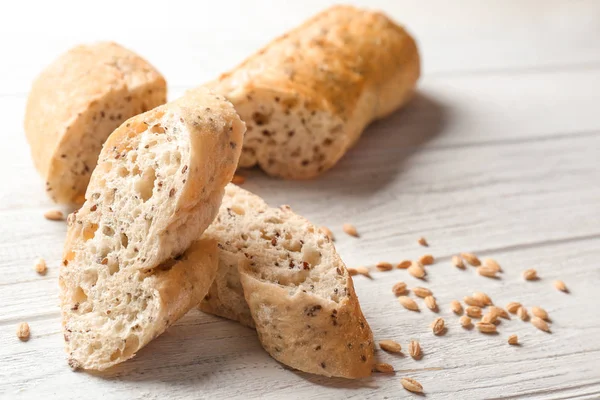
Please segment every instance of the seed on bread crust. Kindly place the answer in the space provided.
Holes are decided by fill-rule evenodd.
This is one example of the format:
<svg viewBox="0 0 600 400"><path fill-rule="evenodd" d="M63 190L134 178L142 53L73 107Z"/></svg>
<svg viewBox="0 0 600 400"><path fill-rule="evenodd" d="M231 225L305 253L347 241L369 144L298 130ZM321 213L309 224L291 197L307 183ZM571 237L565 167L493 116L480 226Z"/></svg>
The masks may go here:
<svg viewBox="0 0 600 400"><path fill-rule="evenodd" d="M55 221L59 221L64 219L64 214L59 210L49 210L44 213L44 217L49 220Z"/></svg>
<svg viewBox="0 0 600 400"><path fill-rule="evenodd" d="M380 342L379 340L379 345L382 350L392 353L397 353L401 352L401 344L393 340L381 340Z"/></svg>
<svg viewBox="0 0 600 400"><path fill-rule="evenodd" d="M354 225L348 223L344 223L342 227L343 231L347 234L354 237L359 237L358 231Z"/></svg>

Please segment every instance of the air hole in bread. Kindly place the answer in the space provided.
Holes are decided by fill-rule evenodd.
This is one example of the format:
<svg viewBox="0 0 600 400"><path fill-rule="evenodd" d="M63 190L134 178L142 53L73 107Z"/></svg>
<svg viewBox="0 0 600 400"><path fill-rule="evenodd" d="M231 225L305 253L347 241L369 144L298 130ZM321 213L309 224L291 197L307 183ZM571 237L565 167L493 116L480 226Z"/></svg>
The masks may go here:
<svg viewBox="0 0 600 400"><path fill-rule="evenodd" d="M86 241L91 239L94 237L95 233L98 228L98 225L94 223L89 223L91 224L86 224L83 230L83 236Z"/></svg>
<svg viewBox="0 0 600 400"><path fill-rule="evenodd" d="M303 252L302 259L303 261L309 263L312 267L319 265L321 261L321 253L317 250L311 247L305 246L303 248Z"/></svg>
<svg viewBox="0 0 600 400"><path fill-rule="evenodd" d="M82 288L80 286L75 289L75 290L72 295L72 297L73 303L77 304L78 303L82 303L87 301L87 296Z"/></svg>
<svg viewBox="0 0 600 400"><path fill-rule="evenodd" d="M132 171L133 175L135 176L139 176L141 173L141 171L137 165L135 165Z"/></svg>
<svg viewBox="0 0 600 400"><path fill-rule="evenodd" d="M243 233L240 235L242 239L243 240L245 241L248 240L248 235L244 233Z"/></svg>
<svg viewBox="0 0 600 400"><path fill-rule="evenodd" d="M285 241L281 244L286 250L294 252L298 252L302 250L302 244L300 241L296 240L293 240L289 241Z"/></svg>
<svg viewBox="0 0 600 400"><path fill-rule="evenodd" d="M254 112L252 115L252 119L256 125L261 126L265 124L269 124L270 116L267 115L259 112Z"/></svg>
<svg viewBox="0 0 600 400"><path fill-rule="evenodd" d="M110 357L110 361L114 361L118 359L121 356L122 352L119 348L112 353Z"/></svg>
<svg viewBox="0 0 600 400"><path fill-rule="evenodd" d="M127 248L128 246L129 240L128 236L124 233L120 233L120 238L121 244L123 248Z"/></svg>
<svg viewBox="0 0 600 400"><path fill-rule="evenodd" d="M239 215L245 215L245 211L241 206L237 205L233 205L231 208L232 211Z"/></svg>
<svg viewBox="0 0 600 400"><path fill-rule="evenodd" d="M111 276L120 270L119 264L117 262L113 261L109 261L108 264L108 271Z"/></svg>
<svg viewBox="0 0 600 400"><path fill-rule="evenodd" d="M272 216L267 218L266 217L265 222L268 223L277 224L281 224L283 221L280 219L274 216Z"/></svg>
<svg viewBox="0 0 600 400"><path fill-rule="evenodd" d="M122 166L118 168L117 172L120 177L125 177L129 175L129 170L126 168Z"/></svg>
<svg viewBox="0 0 600 400"><path fill-rule="evenodd" d="M122 353L124 358L128 358L133 355L136 350L138 349L139 345L139 339L136 335L132 334L125 339L125 346Z"/></svg>
<svg viewBox="0 0 600 400"><path fill-rule="evenodd" d="M103 235L111 237L113 236L115 232L114 231L110 226L105 226L107 225L103 226L102 231Z"/></svg>
<svg viewBox="0 0 600 400"><path fill-rule="evenodd" d="M135 184L135 188L142 198L143 202L146 202L152 195L154 186L156 179L156 172L154 168L148 166L144 171L140 179L137 180Z"/></svg>
<svg viewBox="0 0 600 400"><path fill-rule="evenodd" d="M150 131L154 133L160 133L158 134L165 133L165 129L159 124L156 124L150 128Z"/></svg>
<svg viewBox="0 0 600 400"><path fill-rule="evenodd" d="M82 278L82 283L90 287L92 287L97 283L98 277L98 272L94 269L87 269L83 275Z"/></svg>

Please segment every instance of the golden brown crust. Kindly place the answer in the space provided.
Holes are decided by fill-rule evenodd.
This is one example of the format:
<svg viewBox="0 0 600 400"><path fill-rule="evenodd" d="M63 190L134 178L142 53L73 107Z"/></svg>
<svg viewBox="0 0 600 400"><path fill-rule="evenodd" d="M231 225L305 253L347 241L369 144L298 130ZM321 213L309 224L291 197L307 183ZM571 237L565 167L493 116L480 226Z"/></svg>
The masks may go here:
<svg viewBox="0 0 600 400"><path fill-rule="evenodd" d="M25 116L25 130L35 165L46 182L46 190L53 200L63 203L80 203L102 145L107 136L127 118L158 106L166 101L166 83L163 77L146 61L132 52L115 43L104 42L91 45L77 46L61 56L45 69L34 82L29 96Z"/></svg>
<svg viewBox="0 0 600 400"><path fill-rule="evenodd" d="M349 6L335 6L315 16L297 28L276 39L234 69L208 85L229 98L249 127L240 166L248 167L258 163L267 173L285 178L300 179L313 177L334 165L356 141L368 123L385 116L404 104L411 96L420 73L419 56L415 41L407 32L381 13L365 11ZM319 119L317 123L311 124L312 119Z"/></svg>

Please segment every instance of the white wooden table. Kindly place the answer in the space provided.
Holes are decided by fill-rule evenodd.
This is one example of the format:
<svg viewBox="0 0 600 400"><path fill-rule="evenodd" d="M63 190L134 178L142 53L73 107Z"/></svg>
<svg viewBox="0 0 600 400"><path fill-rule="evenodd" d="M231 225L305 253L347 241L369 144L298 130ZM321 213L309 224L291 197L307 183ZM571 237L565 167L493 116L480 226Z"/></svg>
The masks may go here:
<svg viewBox="0 0 600 400"><path fill-rule="evenodd" d="M53 208L32 165L22 129L23 109L33 76L61 52L78 43L104 39L116 40L149 59L168 79L171 98L235 65L265 42L325 7L329 1L276 2L259 1L169 2L52 2L3 5L3 22L0 26L0 271L0 398L152 399L233 398L414 398L399 385L400 377L410 376L424 384L427 399L525 398L529 399L600 398L600 21L600 1L357 1L384 10L411 30L419 41L425 68L418 96L407 109L371 126L355 148L338 166L315 182L284 182L253 171L244 187L265 197L273 205L286 203L316 223L329 226L337 236L336 246L348 266L371 265L381 260L398 261L431 252L437 258L424 285L400 270L355 278L358 295L376 339L396 339L406 347L411 338L420 340L425 354L421 361L377 352L381 360L393 364L397 374L356 381L329 379L288 370L269 357L261 348L254 332L237 324L193 311L127 363L103 374L74 373L67 367L62 347L57 280L65 224L44 220L43 211ZM552 315L552 334L547 334L520 320L503 321L496 337L462 329L447 304L476 290L484 290L501 306L512 300L543 307ZM423 307L421 314L404 310L389 289L398 279L432 288L449 327L446 336L435 337L428 326L436 315ZM473 268L461 272L450 265L450 256L464 250L496 258L506 271L498 281L477 276ZM21 320L30 323L32 338L23 344L14 333ZM33 271L33 260L40 255L49 262L49 273L42 278ZM343 235L340 227L345 221L354 223L362 234L360 240ZM537 268L541 280L527 283L520 276L525 268ZM572 293L566 295L552 288L553 279L564 279ZM506 337L518 333L522 346L508 346ZM431 242L428 250L416 244L421 234Z"/></svg>

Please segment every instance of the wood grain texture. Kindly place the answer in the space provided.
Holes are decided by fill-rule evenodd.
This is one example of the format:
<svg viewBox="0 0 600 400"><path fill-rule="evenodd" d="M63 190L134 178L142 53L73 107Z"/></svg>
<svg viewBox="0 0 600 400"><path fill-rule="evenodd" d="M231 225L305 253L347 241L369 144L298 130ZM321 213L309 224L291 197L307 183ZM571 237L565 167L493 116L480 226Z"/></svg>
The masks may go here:
<svg viewBox="0 0 600 400"><path fill-rule="evenodd" d="M44 5L33 16L24 5L14 5L14 17L0 27L0 34L14 39L0 42L0 53L8 55L0 65L0 108L4 127L0 131L0 304L0 398L96 398L113 399L272 398L414 398L398 382L404 375L420 381L429 399L599 399L600 395L600 314L594 310L600 299L600 167L600 52L600 3L592 1L566 2L556 1L431 2L379 0L367 3L406 24L420 41L425 67L417 98L404 110L372 125L341 163L317 181L293 182L271 179L256 171L247 171L246 188L264 197L271 205L288 204L315 223L329 226L337 238L336 247L349 267L416 258L427 252L437 257L424 283L402 271L378 272L373 268L372 278L355 277L356 291L376 339L396 339L406 350L399 356L377 351L378 358L395 366L395 376L377 374L360 382L326 378L290 371L263 352L254 331L194 310L129 361L103 374L74 373L66 366L59 315L57 275L66 226L41 217L52 205L45 197L42 184L33 167L22 129L24 104L31 80L53 57L80 41L114 39L139 52L162 71L169 82L171 98L233 66L261 45L330 3L314 0L303 2L200 2L192 9L177 2L161 8L161 29L143 30L149 20L156 20L157 3L142 7L123 2L96 9L97 19L81 19L81 7L60 14ZM552 320L551 335L515 318L500 323L497 336L463 329L448 304L476 290L485 291L500 307L513 300L547 309ZM398 304L390 288L398 280L432 289L440 307L439 314L427 309L420 298L421 313L408 312ZM462 272L451 265L450 258L461 250L495 258L506 271L498 281L480 277L471 266ZM423 360L411 360L406 351L410 339L420 340L424 354ZM21 320L31 325L31 340L20 343L14 331ZM445 319L448 330L444 336L434 336L429 325L438 315ZM32 264L39 255L47 260L49 270L46 276L36 275ZM526 283L520 273L527 268L536 268L541 280ZM344 235L341 226L353 222L361 235L359 239ZM563 294L552 287L553 279L563 279L571 291ZM505 339L517 333L521 346L509 346ZM109 17L119 24L109 31L104 22ZM431 247L418 246L418 237L425 236Z"/></svg>

